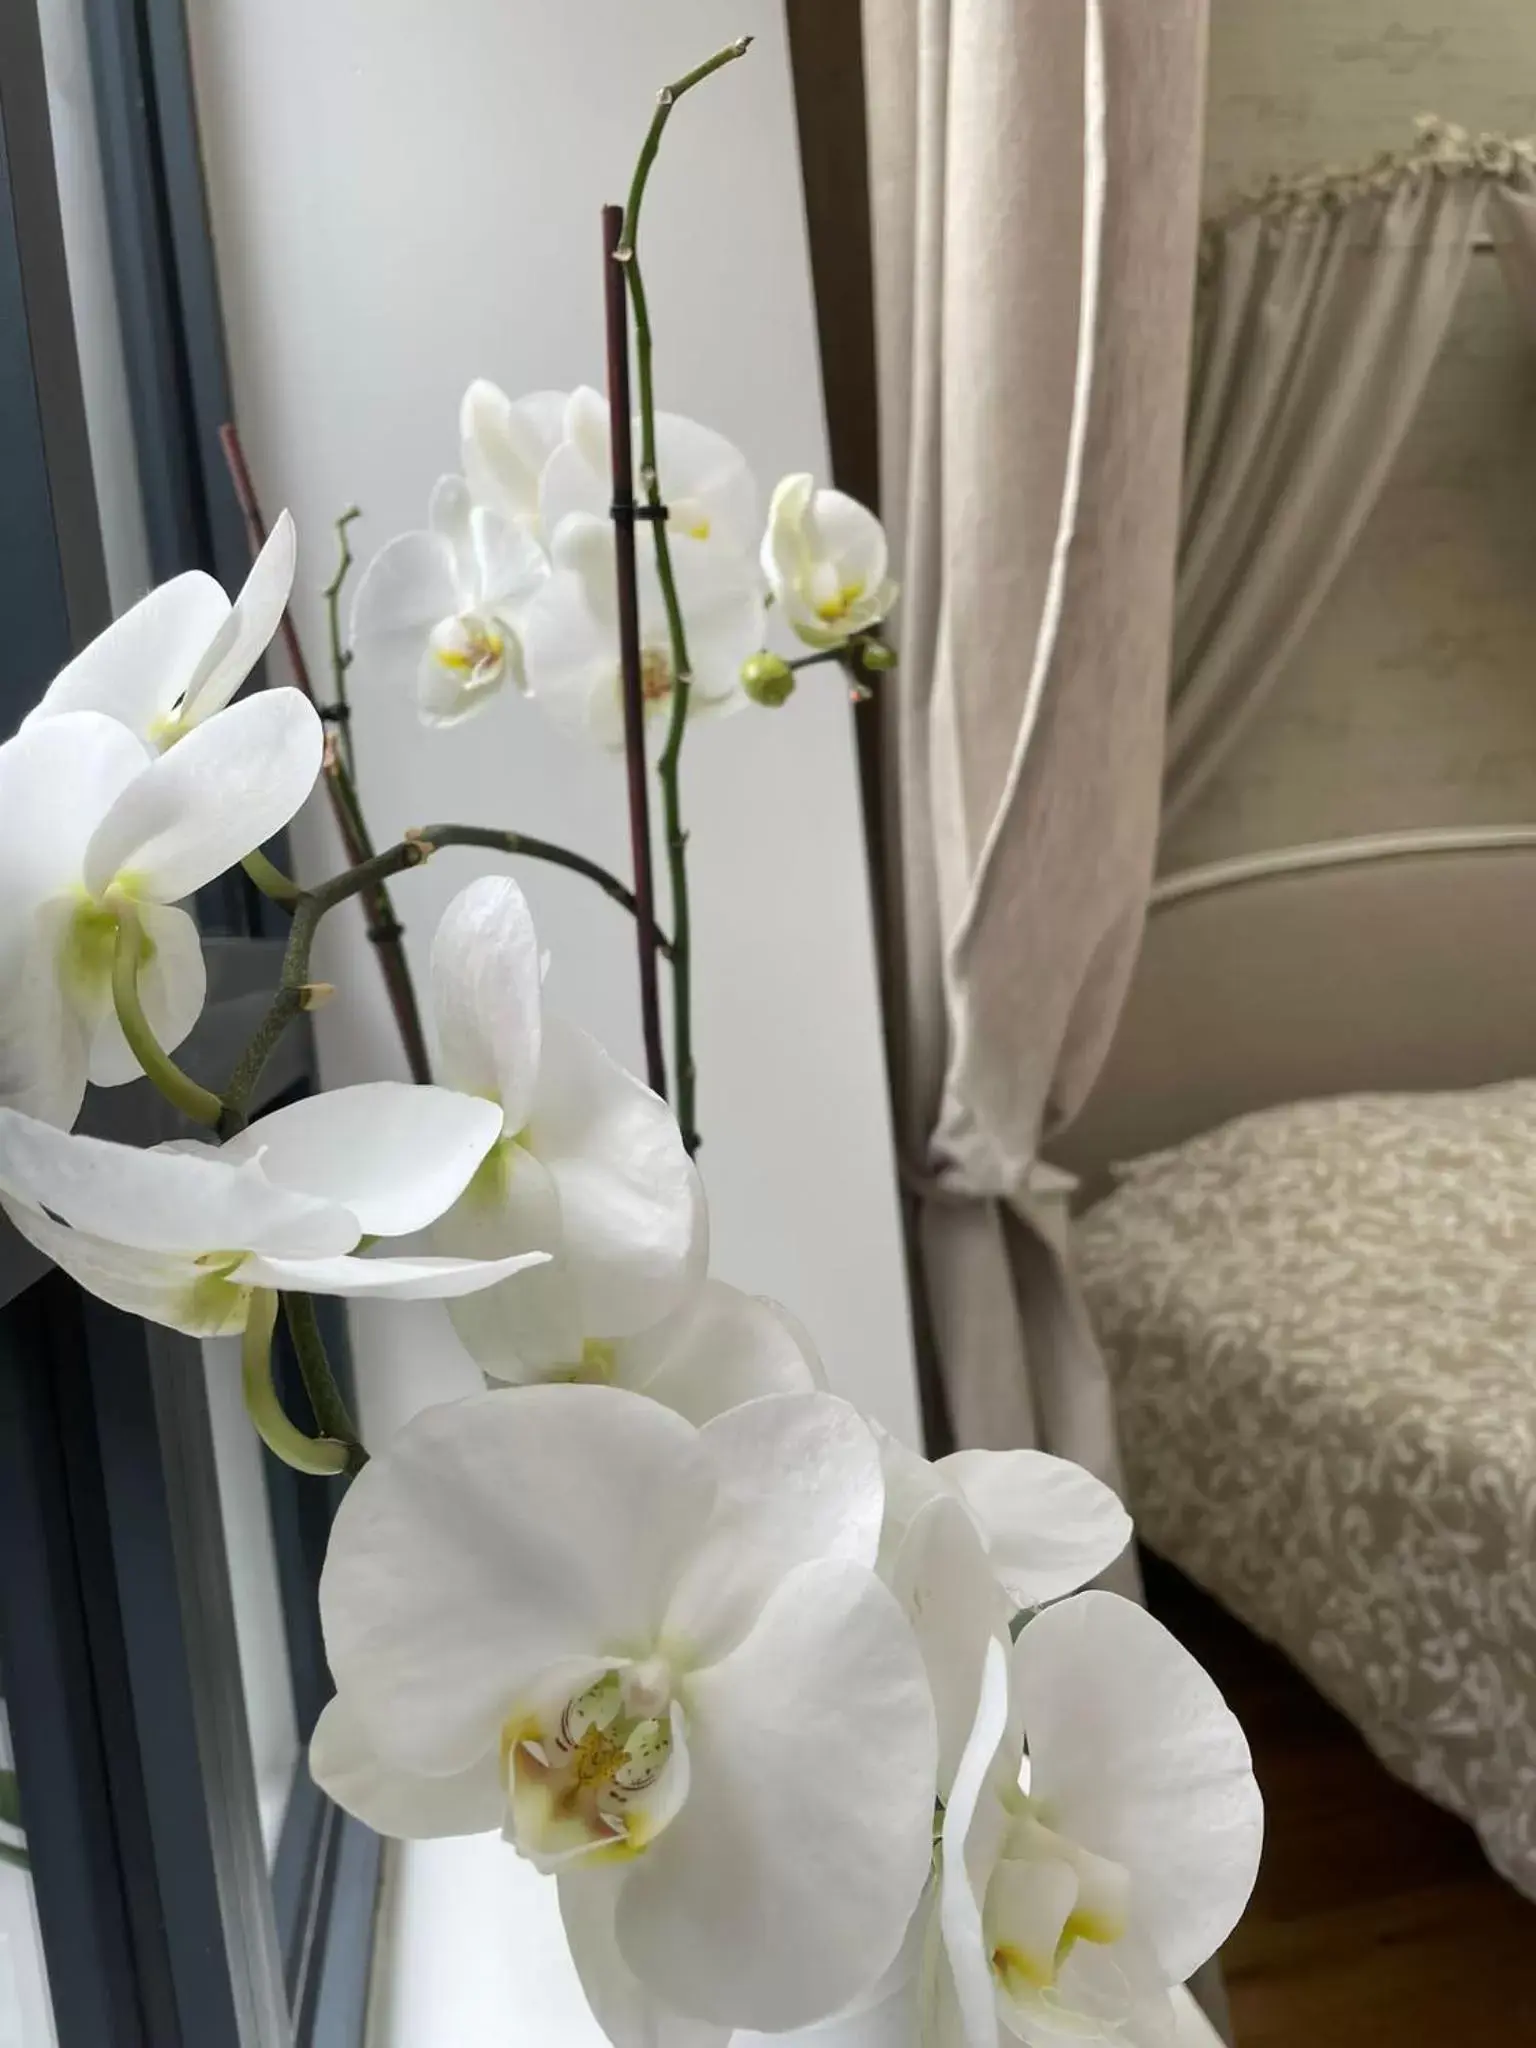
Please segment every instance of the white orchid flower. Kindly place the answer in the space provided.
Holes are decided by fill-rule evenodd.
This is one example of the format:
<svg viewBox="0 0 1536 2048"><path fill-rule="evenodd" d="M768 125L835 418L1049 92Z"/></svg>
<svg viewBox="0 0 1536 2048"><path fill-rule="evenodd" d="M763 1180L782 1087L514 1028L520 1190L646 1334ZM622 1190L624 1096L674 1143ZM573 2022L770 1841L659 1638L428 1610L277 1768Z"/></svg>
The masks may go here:
<svg viewBox="0 0 1536 2048"><path fill-rule="evenodd" d="M315 1736L311 1762L319 1783L353 1813L390 1832L424 1837L502 1827L522 1854L561 1876L562 1904L599 2009L658 2008L714 2025L786 2030L834 2013L880 1976L897 1953L931 1867L934 1752L932 1713L920 1660L900 1608L872 1571L884 1497L877 1448L854 1410L824 1394L754 1400L697 1429L658 1403L609 1386L543 1386L493 1392L418 1415L356 1480L337 1514L319 1597L336 1693Z"/></svg>
<svg viewBox="0 0 1536 2048"><path fill-rule="evenodd" d="M1173 2023L1167 1994L1215 1952L1238 1921L1256 1876L1262 1837L1262 1804L1243 1733L1205 1671L1145 1609L1095 1590L1046 1608L1023 1630L1011 1653L990 1647L976 1722L944 1813L937 1909L943 1956L925 1987L927 2033L936 2048L995 2048L1013 2037L1042 2048L1058 2048L1063 2038L1172 2043ZM1020 1781L1027 1746L1027 1790Z"/></svg>
<svg viewBox="0 0 1536 2048"><path fill-rule="evenodd" d="M539 510L539 480L548 461L564 439L568 396L564 392L538 391L514 402L496 384L477 379L467 390L460 409L461 456L465 477L475 504L491 509L530 538L543 540Z"/></svg>
<svg viewBox="0 0 1536 2048"><path fill-rule="evenodd" d="M878 1568L908 1613L929 1670L939 1727L939 1794L946 1798L973 1724L988 1643L1007 1643L1014 1616L1075 1592L1105 1570L1122 1553L1132 1534L1131 1518L1112 1490L1076 1464L1035 1450L963 1451L934 1462L922 1459L877 1425L872 1425L880 1443L886 1483L886 1508Z"/></svg>
<svg viewBox="0 0 1536 2048"><path fill-rule="evenodd" d="M808 1333L777 1303L745 1293L717 1279L708 1279L668 1318L627 1338L584 1344L580 1364L565 1373L558 1367L527 1379L565 1377L615 1385L657 1400L698 1426L745 1402L770 1395L814 1392L826 1386L821 1364Z"/></svg>
<svg viewBox="0 0 1536 2048"><path fill-rule="evenodd" d="M720 547L750 557L760 534L757 485L742 453L721 435L683 416L661 412L656 415L656 472L668 515L668 534L672 539ZM589 387L580 387L567 400L561 443L549 456L539 481L539 519L545 536L552 537L566 518L576 513L607 519L612 497L612 478L609 409L605 397ZM637 417L631 430L637 465L636 490L642 496L645 483L638 470L642 425Z"/></svg>
<svg viewBox="0 0 1536 2048"><path fill-rule="evenodd" d="M1033 1449L960 1451L935 1461L925 1460L878 1427L886 1476L887 1510L881 1560L891 1560L907 1539L914 1522L935 1499L946 1498L962 1508L975 1529L991 1569L1015 1611L1033 1609L1075 1591L1106 1570L1125 1549L1134 1531L1130 1516L1113 1490L1075 1462Z"/></svg>
<svg viewBox="0 0 1536 2048"><path fill-rule="evenodd" d="M159 1044L174 1049L196 1023L205 997L205 969L197 927L177 903L217 877L289 822L315 783L324 747L320 720L298 690L266 690L193 727L173 750L155 758L125 724L93 711L64 713L27 724L0 753L0 1091L0 1102L67 1127L79 1111L87 1080L107 1087L136 1079L141 1071L117 1021L110 991L119 924L131 916L140 948L139 997Z"/></svg>
<svg viewBox="0 0 1536 2048"><path fill-rule="evenodd" d="M276 633L290 596L295 571L296 539L292 518L282 512L233 605L214 578L195 570L158 586L101 634L58 675L25 723L29 725L65 713L96 711L120 721L155 751L164 751L231 702Z"/></svg>
<svg viewBox="0 0 1536 2048"><path fill-rule="evenodd" d="M552 545L553 575L527 612L524 645L528 690L555 722L576 736L617 751L625 744L613 533L609 521L575 512L556 531ZM740 709L746 701L740 680L743 663L761 647L765 612L761 579L751 560L732 549L701 546L674 549L672 558L691 665L690 717L701 718ZM644 546L637 553L643 696L648 720L670 716L675 677L666 614L652 550Z"/></svg>
<svg viewBox="0 0 1536 2048"><path fill-rule="evenodd" d="M547 1270L450 1311L463 1342L486 1371L513 1380L611 1365L610 1346L673 1313L697 1284L707 1261L707 1228L698 1181L669 1108L579 1028L544 1014L540 947L526 900L511 877L486 876L469 885L448 905L434 938L431 977L443 1082L500 1113L496 1141L464 1194L432 1231L440 1251L491 1258L539 1248L554 1255Z"/></svg>
<svg viewBox="0 0 1536 2048"><path fill-rule="evenodd" d="M810 474L787 475L775 489L761 551L762 567L778 607L798 637L815 649L833 648L881 623L894 606L899 589L888 577L888 546L882 526L872 513L845 494L831 489L817 489Z"/></svg>
<svg viewBox="0 0 1536 2048"><path fill-rule="evenodd" d="M478 712L509 682L520 688L524 677L519 632L527 607L548 576L548 563L534 538L495 510L473 505L465 480L446 476L436 486L430 504L428 530L405 534L388 543L369 564L358 586L351 619L351 645L364 674L392 687L414 688L423 724L449 727Z"/></svg>
<svg viewBox="0 0 1536 2048"><path fill-rule="evenodd" d="M442 1089L384 1082L345 1088L307 1098L264 1117L222 1146L180 1141L143 1150L55 1128L8 1109L0 1109L0 1205L19 1231L91 1294L147 1320L196 1336L234 1335L245 1328L253 1290L438 1299L493 1284L538 1261L537 1253L494 1261L358 1255L363 1239L410 1236L458 1198L500 1128L493 1108Z"/></svg>

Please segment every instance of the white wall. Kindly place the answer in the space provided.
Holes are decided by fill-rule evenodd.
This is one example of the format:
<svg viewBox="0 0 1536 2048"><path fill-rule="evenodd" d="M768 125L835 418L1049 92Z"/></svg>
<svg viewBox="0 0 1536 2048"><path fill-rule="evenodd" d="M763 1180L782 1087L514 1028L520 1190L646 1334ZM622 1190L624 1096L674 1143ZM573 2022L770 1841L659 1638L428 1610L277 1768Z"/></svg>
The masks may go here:
<svg viewBox="0 0 1536 2048"><path fill-rule="evenodd" d="M238 410L263 494L294 509L302 539L300 619L313 650L322 647L316 590L331 572L333 515L353 498L366 508L365 547L421 521L430 484L456 461L456 400L475 373L520 389L602 380L599 204L622 194L656 86L747 28L760 37L749 58L681 106L654 182L645 252L658 332L661 401L715 424L745 448L766 485L789 468L827 469L787 61L778 1L626 0L192 0L190 11ZM916 1424L849 716L836 683L823 679L781 714L754 713L691 736L687 776L695 884L701 1115L719 1273L786 1301L811 1327L839 1384L908 1435ZM407 702L366 699L358 709L361 774L377 834L447 817L520 826L627 865L620 771L549 730L534 707L509 701L455 733L423 735ZM622 915L581 881L525 866L520 873L555 959L550 997L638 1065L630 935ZM394 1058L372 961L351 917L334 921L325 972L344 992L321 1022L322 1054L333 1082L381 1072ZM485 858L456 851L399 888L418 969L438 911ZM308 870L332 856L318 820L299 836Z"/></svg>
<svg viewBox="0 0 1536 2048"><path fill-rule="evenodd" d="M827 470L787 61L779 0L436 0L189 0L207 159L239 414L263 495L295 510L302 541L300 623L313 650L323 646L315 592L331 572L333 515L354 498L366 508L365 546L420 522L433 479L455 464L456 400L474 374L519 390L602 378L599 205L622 194L656 88L738 32L758 32L752 55L679 109L654 180L646 243L663 403L714 424L744 447L766 485L787 469ZM695 883L703 1168L711 1197L717 1273L789 1304L814 1331L837 1385L911 1439L916 1415L849 713L830 680L778 714L751 713L691 736L686 776ZM469 2041L477 2018L502 2048L575 2048L582 2022L552 1921L526 1909L526 1871L475 1843L426 1846L398 1858L379 2039L409 2048L430 2037ZM509 702L454 734L423 735L408 703L364 700L356 734L365 793L378 835L447 817L512 825L575 844L623 870L627 832L620 770L551 733L532 706ZM580 881L527 866L519 872L554 957L550 996L638 1066L630 931L621 915ZM367 1427L375 1435L423 1402L474 1383L438 1309L376 1312L358 1325ZM334 918L322 971L342 996L320 1019L323 1063L333 1084L396 1068L387 1015L356 919ZM413 961L420 972L436 914L483 862L454 852L399 887ZM334 858L325 821L312 817L298 837L307 872Z"/></svg>

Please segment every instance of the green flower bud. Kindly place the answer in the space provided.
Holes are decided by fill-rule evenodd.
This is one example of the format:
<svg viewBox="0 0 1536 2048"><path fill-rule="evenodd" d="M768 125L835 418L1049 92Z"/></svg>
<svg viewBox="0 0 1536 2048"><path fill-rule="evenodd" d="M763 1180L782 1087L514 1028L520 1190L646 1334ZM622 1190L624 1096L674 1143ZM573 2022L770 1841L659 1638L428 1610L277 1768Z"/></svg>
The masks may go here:
<svg viewBox="0 0 1536 2048"><path fill-rule="evenodd" d="M753 702L766 708L778 708L786 702L796 687L795 677L788 663L777 655L764 651L748 658L742 665L741 682L744 693Z"/></svg>
<svg viewBox="0 0 1536 2048"><path fill-rule="evenodd" d="M868 671L888 671L895 668L897 660L894 650L877 641L864 641L860 648L860 664Z"/></svg>

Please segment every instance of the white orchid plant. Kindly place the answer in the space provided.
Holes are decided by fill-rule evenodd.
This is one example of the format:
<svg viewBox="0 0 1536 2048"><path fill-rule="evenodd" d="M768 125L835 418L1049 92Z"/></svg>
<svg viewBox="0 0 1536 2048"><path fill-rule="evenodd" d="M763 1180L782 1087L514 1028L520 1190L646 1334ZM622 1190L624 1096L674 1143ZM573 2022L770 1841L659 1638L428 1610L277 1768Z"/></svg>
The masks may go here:
<svg viewBox="0 0 1536 2048"><path fill-rule="evenodd" d="M313 1735L312 1771L333 1799L386 1835L415 1839L494 1830L555 1883L580 1983L614 2048L721 2048L735 2029L783 2033L884 2002L896 2041L934 2048L1170 2039L1170 1991L1217 1949L1243 1909L1257 1866L1262 1812L1242 1735L1203 1671L1142 1608L1089 1585L1121 1555L1131 1527L1114 1493L1083 1470L1031 1449L922 1459L831 1392L811 1339L787 1312L710 1276L706 1196L695 1165L678 759L689 718L784 702L802 665L887 666L876 632L895 600L879 523L852 500L793 475L774 491L764 533L747 463L720 435L655 410L638 239L640 197L671 105L745 48L735 44L662 95L614 257L637 317L639 494L650 536L625 627L624 521L610 517L613 413L591 390L512 400L477 382L461 409L463 475L438 484L425 529L384 546L363 574L343 646L340 574L329 590L338 714L351 666L370 689L411 688L430 726L472 717L500 690L522 691L580 738L633 750L654 718L674 861L675 1108L544 1003L545 960L518 884L488 873L451 903L430 957L436 1079L345 1087L258 1114L263 1067L285 1030L322 995L308 966L318 923L456 843L563 861L643 917L637 893L574 852L487 827L429 826L373 851L347 745L294 686L236 696L283 618L295 566L292 523L278 521L236 603L196 573L156 589L70 665L0 755L0 1202L15 1228L94 1295L192 1336L239 1335L246 1407L271 1452L303 1471L346 1476L319 1596L335 1695ZM488 1387L364 1448L320 1340L315 1296L443 1299L442 1342L466 1347ZM237 862L293 915L272 1007L218 1094L174 1062L205 998L202 946L183 900ZM137 1150L74 1129L86 1090L146 1076L200 1134ZM341 874L300 889L260 851L325 776L355 858ZM293 1417L274 1392L270 1351L279 1314L289 1323L313 1414ZM792 660L763 646L769 609L808 650Z"/></svg>

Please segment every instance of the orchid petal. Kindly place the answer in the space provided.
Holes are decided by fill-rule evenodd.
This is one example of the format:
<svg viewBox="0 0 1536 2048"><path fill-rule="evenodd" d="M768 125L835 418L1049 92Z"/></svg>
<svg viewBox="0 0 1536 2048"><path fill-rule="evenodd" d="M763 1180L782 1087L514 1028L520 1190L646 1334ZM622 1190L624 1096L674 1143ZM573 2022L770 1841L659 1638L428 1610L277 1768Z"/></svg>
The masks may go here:
<svg viewBox="0 0 1536 2048"><path fill-rule="evenodd" d="M432 997L445 1079L454 1087L501 1105L509 1133L521 1131L529 1119L539 1070L542 1006L542 971L536 931L522 890L509 876L487 875L470 884L452 900L438 924L431 955Z"/></svg>
<svg viewBox="0 0 1536 2048"><path fill-rule="evenodd" d="M454 581L456 601L450 608L455 613L473 610L480 598L477 556L471 524L473 500L469 486L461 476L442 476L435 485L429 501L428 524L431 532L445 548Z"/></svg>
<svg viewBox="0 0 1536 2048"><path fill-rule="evenodd" d="M464 473L476 503L492 507L508 518L531 526L538 518L538 480L544 465L563 438L566 397L562 392L538 391L515 402L491 382L477 379L468 389L461 406L460 427Z"/></svg>
<svg viewBox="0 0 1536 2048"><path fill-rule="evenodd" d="M201 1015L206 994L206 967L200 934L193 919L180 909L147 902L139 910L139 925L152 951L139 970L138 991L145 1018L156 1041L167 1051L174 1051L188 1035ZM121 1085L141 1078L143 1069L124 1036L113 1009L107 1008L91 1041L89 1079L97 1086Z"/></svg>
<svg viewBox="0 0 1536 2048"><path fill-rule="evenodd" d="M684 416L663 412L656 417L658 476L662 493L671 510L673 527L680 538L725 545L741 555L751 552L759 532L758 489L742 453L722 435Z"/></svg>
<svg viewBox="0 0 1536 2048"><path fill-rule="evenodd" d="M1001 1843L1002 1828L995 1809L994 1781L999 1751L1007 1745L1010 1719L1009 1657L1001 1643L991 1643L986 1654L975 1721L946 1802L942 1830L938 1912L947 1964L967 2048L998 2048L997 1998L981 1907Z"/></svg>
<svg viewBox="0 0 1536 2048"><path fill-rule="evenodd" d="M606 466L609 459L606 450L607 421L603 421L604 450L596 463L590 449L570 437L552 452L539 478L539 522L545 534L553 535L564 521L574 515L604 518L613 492Z"/></svg>
<svg viewBox="0 0 1536 2048"><path fill-rule="evenodd" d="M995 1577L974 1522L957 1500L938 1494L913 1519L885 1577L912 1624L933 1691L939 1738L938 1793L946 1799L975 1720L989 1642L1009 1643L1009 1604Z"/></svg>
<svg viewBox="0 0 1536 2048"><path fill-rule="evenodd" d="M674 572L682 611L688 627L688 641L693 680L690 704L694 713L740 707L746 701L740 687L741 665L762 646L766 624L762 583L749 556L701 545L681 544L674 551ZM649 565L641 580L641 611L664 616L659 585L653 585L654 565Z"/></svg>
<svg viewBox="0 0 1536 2048"><path fill-rule="evenodd" d="M1013 1677L1027 1729L1031 1762L1030 1790L1062 1835L1131 1871L1134 1889L1133 1922L1151 1942L1169 1984L1183 1981L1214 1953L1239 1920L1255 1879L1262 1837L1262 1806L1245 1738L1210 1677L1166 1629L1135 1603L1095 1590L1046 1608L1023 1630L1013 1651Z"/></svg>
<svg viewBox="0 0 1536 2048"><path fill-rule="evenodd" d="M716 1483L697 1431L656 1404L609 1387L545 1386L478 1396L420 1413L363 1469L338 1509L319 1595L330 1667L381 1757L419 1772L441 1773L467 1769L496 1741L517 1700L555 1663L609 1652L659 1624L671 1586L712 1513Z"/></svg>
<svg viewBox="0 0 1536 2048"><path fill-rule="evenodd" d="M534 1253L497 1260L474 1260L376 1255L303 1258L254 1255L241 1265L239 1277L248 1285L342 1296L427 1300L450 1299L495 1286L512 1275L543 1263L545 1254Z"/></svg>
<svg viewBox="0 0 1536 2048"><path fill-rule="evenodd" d="M211 639L202 662L188 683L179 714L182 724L190 725L206 719L230 703L277 632L290 599L296 566L297 539L293 519L285 509L279 516L250 571L223 632Z"/></svg>
<svg viewBox="0 0 1536 2048"><path fill-rule="evenodd" d="M558 1193L545 1167L523 1147L504 1140L457 1204L432 1227L432 1241L439 1250L462 1258L493 1259L537 1251L553 1254L548 1263L520 1274L514 1281L456 1300L448 1310L460 1340L482 1370L501 1380L521 1384L552 1376L571 1377L582 1363L584 1339L578 1292L559 1250L562 1231Z"/></svg>
<svg viewBox="0 0 1536 2048"><path fill-rule="evenodd" d="M936 1462L938 1479L958 1493L981 1529L997 1576L1019 1608L1033 1608L1079 1589L1109 1567L1125 1548L1132 1535L1131 1518L1111 1488L1074 1463L1030 1448L1003 1452L961 1451Z"/></svg>
<svg viewBox="0 0 1536 2048"><path fill-rule="evenodd" d="M815 494L808 513L816 552L833 559L850 580L856 578L871 592L885 581L888 564L888 550L885 532L876 516L856 500L834 489L822 489Z"/></svg>
<svg viewBox="0 0 1536 2048"><path fill-rule="evenodd" d="M700 1240L702 1219L694 1171L667 1105L613 1061L589 1035L561 1019L544 1019L538 1090L528 1125L528 1144L550 1171L559 1194L563 1227L561 1252L579 1289L585 1334L604 1339L633 1333L669 1314L685 1296Z"/></svg>
<svg viewBox="0 0 1536 2048"><path fill-rule="evenodd" d="M828 1393L769 1395L718 1416L699 1432L716 1472L720 1495L709 1533L683 1574L667 1613L666 1636L687 1644L693 1661L709 1663L727 1654L749 1630L776 1586L795 1568L818 1559L840 1559L868 1567L874 1562L883 1510L883 1486L878 1448L867 1426L851 1406Z"/></svg>
<svg viewBox="0 0 1536 2048"><path fill-rule="evenodd" d="M79 1229L72 1229L0 1190L0 1202L17 1231L87 1292L127 1313L197 1338L237 1335L245 1328L249 1303L248 1292L238 1283L208 1286L190 1253L149 1252L117 1244Z"/></svg>
<svg viewBox="0 0 1536 2048"><path fill-rule="evenodd" d="M0 1190L33 1208L44 1209L76 1229L125 1247L158 1252L259 1251L277 1256L323 1255L348 1249L358 1240L357 1222L344 1208L272 1185L256 1166L232 1167L210 1146L138 1148L84 1135L61 1132L11 1110L0 1110Z"/></svg>
<svg viewBox="0 0 1536 2048"><path fill-rule="evenodd" d="M200 571L189 571L155 588L108 627L60 672L25 724L83 710L105 714L148 743L158 723L173 711L203 656L230 616L230 601L216 580Z"/></svg>
<svg viewBox="0 0 1536 2048"><path fill-rule="evenodd" d="M194 728L171 751L148 765L120 794L93 833L85 855L85 887L98 896L120 878L139 896L167 904L187 896L222 873L289 823L311 790L322 765L323 733L315 708L294 688L259 692Z"/></svg>
<svg viewBox="0 0 1536 2048"><path fill-rule="evenodd" d="M490 508L475 507L470 520L479 606L516 627L550 573L548 557L530 533Z"/></svg>
<svg viewBox="0 0 1536 2048"><path fill-rule="evenodd" d="M11 902L0 909L0 1104L67 1130L78 1115L86 1089L91 1039L110 1000L86 1006L74 988L67 999L58 960L76 906L68 897L39 906Z"/></svg>
<svg viewBox="0 0 1536 2048"><path fill-rule="evenodd" d="M728 2048L733 2030L673 2013L659 2002L624 1961L617 1944L614 1920L624 1872L587 1867L561 1875L559 1882L560 1909L572 1959L589 2006L613 2048Z"/></svg>
<svg viewBox="0 0 1536 2048"><path fill-rule="evenodd" d="M1059 1859L1015 1860L1000 1860L989 1884L983 1922L989 1929L989 1952L1004 1965L1000 1973L1005 1994L1035 1986L1055 1984L1057 1956L1079 1892L1076 1873L1068 1862ZM993 1938L1006 1930L1007 1948L999 1955L1001 1944Z"/></svg>
<svg viewBox="0 0 1536 2048"><path fill-rule="evenodd" d="M423 649L433 628L459 611L459 600L450 551L438 535L413 531L390 541L369 563L358 586L351 614L351 646L365 680L403 691L414 687Z"/></svg>
<svg viewBox="0 0 1536 2048"><path fill-rule="evenodd" d="M669 2007L715 2023L781 2031L831 2016L881 1976L899 1949L930 1868L935 1730L926 1681L907 1623L888 1591L863 1568L841 1560L822 1560L791 1573L771 1594L752 1632L725 1660L694 1675L686 1686L693 1782L686 1806L629 1872L615 1911L618 1946L630 1968Z"/></svg>
<svg viewBox="0 0 1536 2048"><path fill-rule="evenodd" d="M383 1080L312 1094L264 1116L223 1147L221 1156L235 1163L259 1158L264 1173L275 1185L345 1207L356 1217L360 1232L379 1237L404 1236L424 1228L458 1200L499 1135L502 1123L495 1105L445 1088Z"/></svg>
<svg viewBox="0 0 1536 2048"><path fill-rule="evenodd" d="M0 931L30 915L35 904L81 886L91 837L101 819L152 764L146 748L122 723L95 711L69 712L28 725L0 748L0 856L5 876L4 900L0 905Z"/></svg>
<svg viewBox="0 0 1536 2048"><path fill-rule="evenodd" d="M494 1831L502 1821L506 1798L498 1743L463 1771L438 1777L414 1774L383 1762L371 1746L360 1719L338 1695L323 1710L310 1741L310 1771L320 1790L378 1834L398 1839L431 1839Z"/></svg>
<svg viewBox="0 0 1536 2048"><path fill-rule="evenodd" d="M779 1306L711 1279L667 1319L614 1345L614 1376L617 1382L661 1402L698 1425L759 1396L814 1392L825 1384L820 1364L807 1333Z"/></svg>

